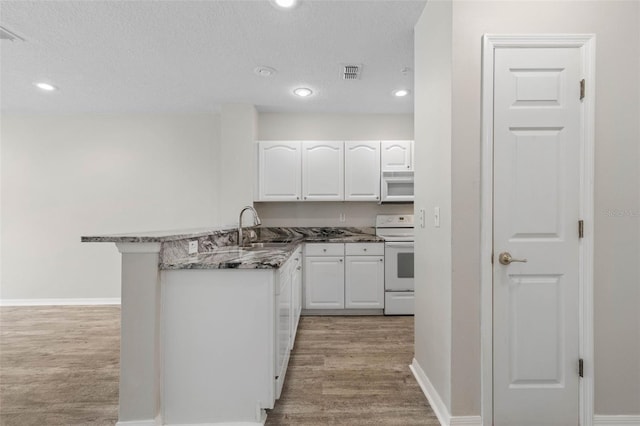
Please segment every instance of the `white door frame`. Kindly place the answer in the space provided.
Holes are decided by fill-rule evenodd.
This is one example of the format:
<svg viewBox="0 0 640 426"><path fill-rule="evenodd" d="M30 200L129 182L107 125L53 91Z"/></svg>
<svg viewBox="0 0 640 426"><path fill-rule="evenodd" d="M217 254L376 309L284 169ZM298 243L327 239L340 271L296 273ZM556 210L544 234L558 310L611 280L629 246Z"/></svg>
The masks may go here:
<svg viewBox="0 0 640 426"><path fill-rule="evenodd" d="M481 222L481 408L483 426L491 426L493 422L493 347L492 298L493 277L491 257L493 249L493 142L494 52L496 48L572 47L579 48L581 52L581 71L586 83L586 94L581 104L580 152L576 153L580 159L580 214L584 224L584 238L580 239L579 290L580 357L584 360L584 376L580 381L580 426L592 426L594 412L593 323L593 267L594 173L594 112L595 90L595 34L548 34L502 35L484 34L483 38L482 71Z"/></svg>

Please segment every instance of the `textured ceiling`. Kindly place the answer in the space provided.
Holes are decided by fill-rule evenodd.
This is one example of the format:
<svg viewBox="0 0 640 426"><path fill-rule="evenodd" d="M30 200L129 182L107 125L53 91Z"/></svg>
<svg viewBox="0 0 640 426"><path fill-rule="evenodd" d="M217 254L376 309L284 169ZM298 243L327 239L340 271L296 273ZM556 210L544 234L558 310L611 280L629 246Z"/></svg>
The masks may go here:
<svg viewBox="0 0 640 426"><path fill-rule="evenodd" d="M21 36L25 41L2 41L0 47L0 103L4 113L150 112L185 113L217 111L222 103L253 103L261 111L392 113L409 113L413 111L413 97L396 98L390 93L397 88L413 88L413 72L402 73L404 67L413 68L413 30L426 1L383 1L305 0L295 9L287 11L277 9L268 1L163 1L159 0L83 1L2 1L0 5L0 25ZM341 80L340 69L342 63L364 64L360 80ZM313 97L302 99L293 96L290 91L299 86L311 87L315 92ZM33 87L34 81L49 81L61 89L47 94ZM275 68L279 72L268 78L257 76L253 71L259 64Z"/></svg>

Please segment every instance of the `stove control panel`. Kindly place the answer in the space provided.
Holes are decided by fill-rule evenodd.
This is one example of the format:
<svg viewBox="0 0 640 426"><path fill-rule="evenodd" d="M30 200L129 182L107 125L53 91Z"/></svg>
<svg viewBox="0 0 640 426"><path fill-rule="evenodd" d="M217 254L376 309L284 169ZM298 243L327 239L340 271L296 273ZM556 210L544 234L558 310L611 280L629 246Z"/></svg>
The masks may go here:
<svg viewBox="0 0 640 426"><path fill-rule="evenodd" d="M378 215L376 218L376 228L384 228L395 227L393 228L402 227L414 227L414 215Z"/></svg>

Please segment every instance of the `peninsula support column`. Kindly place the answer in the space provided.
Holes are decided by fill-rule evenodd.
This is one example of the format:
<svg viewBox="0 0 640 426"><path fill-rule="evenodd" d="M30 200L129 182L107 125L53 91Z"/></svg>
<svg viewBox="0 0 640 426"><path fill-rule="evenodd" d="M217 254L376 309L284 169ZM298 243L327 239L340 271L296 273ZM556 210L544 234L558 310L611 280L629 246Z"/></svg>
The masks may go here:
<svg viewBox="0 0 640 426"><path fill-rule="evenodd" d="M160 326L160 297L159 260L160 243L115 243L122 256L121 323L119 405L119 426L154 426L160 413L160 350L159 346Z"/></svg>

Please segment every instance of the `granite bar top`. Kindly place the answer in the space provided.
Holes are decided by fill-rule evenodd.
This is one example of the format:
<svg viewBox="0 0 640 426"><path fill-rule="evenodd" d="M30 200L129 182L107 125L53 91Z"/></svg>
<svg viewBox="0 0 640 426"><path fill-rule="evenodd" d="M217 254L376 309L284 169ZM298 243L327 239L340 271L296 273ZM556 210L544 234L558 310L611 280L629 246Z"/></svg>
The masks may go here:
<svg viewBox="0 0 640 426"><path fill-rule="evenodd" d="M126 242L130 243L155 242L161 243L159 268L163 270L190 269L276 269L283 265L300 244L306 242L319 243L383 242L383 239L375 235L375 227L256 227L243 229L244 243L265 243L269 246L238 247L237 228L222 227L208 229L204 228L183 231L130 234L121 234L106 236L81 237L83 242ZM198 240L199 253L195 255L188 255L188 242Z"/></svg>
<svg viewBox="0 0 640 426"><path fill-rule="evenodd" d="M117 234L93 236L81 236L81 242L112 242L135 243L156 242L173 241L190 238L195 238L220 233L225 233L237 228L230 226L194 228L181 230L155 231Z"/></svg>

